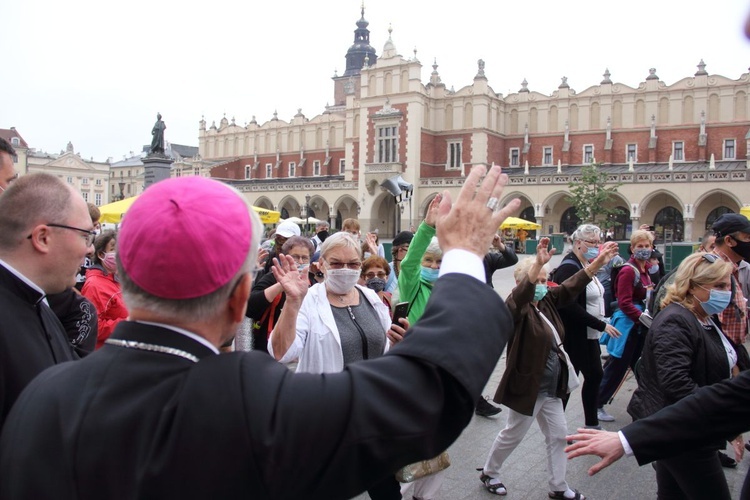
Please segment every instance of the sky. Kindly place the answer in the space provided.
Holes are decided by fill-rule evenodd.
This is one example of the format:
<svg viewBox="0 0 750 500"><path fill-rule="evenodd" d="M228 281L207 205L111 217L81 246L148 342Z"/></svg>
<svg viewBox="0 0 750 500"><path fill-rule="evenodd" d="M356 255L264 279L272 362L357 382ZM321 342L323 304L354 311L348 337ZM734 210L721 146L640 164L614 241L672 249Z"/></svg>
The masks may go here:
<svg viewBox="0 0 750 500"><path fill-rule="evenodd" d="M279 119L289 121L300 107L307 118L318 116L333 99L332 75L344 73L346 51L352 43L362 0L292 0L263 2L234 0L131 0L125 3L96 0L24 0L3 4L0 45L4 53L1 83L0 128L15 127L32 148L56 154L71 141L82 157L103 161L110 157L117 161L149 143L157 112L163 114L168 142L198 146L198 123L203 115L209 125L225 116L243 125L254 117L263 125L277 110ZM380 56L391 25L393 43L404 58L417 57L422 63L422 82L427 84L436 58L442 82L457 90L472 83L480 57L491 89L506 96L519 90L525 77L531 90L547 95L557 89L564 75L577 93L599 83L607 67L614 82L636 87L645 80L651 67L667 86L695 73L702 58L709 72L737 80L750 65L750 44L742 30L750 9L749 0L724 0L714 3L692 0L633 0L615 3L598 0L529 0L525 1L471 0L448 4L393 0L365 1L365 17L369 24L371 44Z"/></svg>

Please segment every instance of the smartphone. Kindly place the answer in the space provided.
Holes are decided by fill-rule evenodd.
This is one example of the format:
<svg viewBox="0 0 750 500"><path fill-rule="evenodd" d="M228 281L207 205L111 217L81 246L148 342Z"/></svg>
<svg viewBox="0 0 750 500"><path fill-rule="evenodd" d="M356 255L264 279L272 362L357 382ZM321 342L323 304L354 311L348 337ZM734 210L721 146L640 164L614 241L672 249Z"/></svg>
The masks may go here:
<svg viewBox="0 0 750 500"><path fill-rule="evenodd" d="M393 316L392 319L392 323L401 327L405 326L399 322L399 319L407 317L409 302L401 302L395 305Z"/></svg>
<svg viewBox="0 0 750 500"><path fill-rule="evenodd" d="M656 231L655 230L655 226L654 225L650 225L649 227L648 225L648 230L652 232Z"/></svg>

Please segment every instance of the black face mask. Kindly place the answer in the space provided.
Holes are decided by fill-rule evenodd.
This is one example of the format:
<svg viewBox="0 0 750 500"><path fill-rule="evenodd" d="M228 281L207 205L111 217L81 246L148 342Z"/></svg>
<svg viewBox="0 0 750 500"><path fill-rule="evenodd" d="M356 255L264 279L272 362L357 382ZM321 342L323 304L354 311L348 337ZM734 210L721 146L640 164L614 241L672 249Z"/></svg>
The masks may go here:
<svg viewBox="0 0 750 500"><path fill-rule="evenodd" d="M750 242L746 242L740 241L730 236L737 244L731 249L739 255L746 261L750 261Z"/></svg>
<svg viewBox="0 0 750 500"><path fill-rule="evenodd" d="M329 235L329 232L325 230L317 233L318 238L322 241L320 242L324 242Z"/></svg>

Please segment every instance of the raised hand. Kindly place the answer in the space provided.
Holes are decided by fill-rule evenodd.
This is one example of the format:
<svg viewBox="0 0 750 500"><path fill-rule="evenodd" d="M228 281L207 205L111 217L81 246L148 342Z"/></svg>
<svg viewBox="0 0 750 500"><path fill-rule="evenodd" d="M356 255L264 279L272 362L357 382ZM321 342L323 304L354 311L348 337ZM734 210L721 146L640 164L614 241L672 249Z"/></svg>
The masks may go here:
<svg viewBox="0 0 750 500"><path fill-rule="evenodd" d="M439 206L442 199L442 195L438 194L433 198L428 207L427 213L425 219L425 223L431 227L435 227L439 211Z"/></svg>
<svg viewBox="0 0 750 500"><path fill-rule="evenodd" d="M278 258L274 258L273 265L271 269L274 276L285 292L287 301L297 301L301 302L305 296L309 288L309 283L307 279L306 273L299 274L296 263L292 257L283 254L279 254Z"/></svg>
<svg viewBox="0 0 750 500"><path fill-rule="evenodd" d="M266 262L269 253L267 249L261 248L258 253L257 259L256 262L256 267L259 268L263 268Z"/></svg>
<svg viewBox="0 0 750 500"><path fill-rule="evenodd" d="M437 235L441 249L445 252L455 248L467 250L483 258L491 243L493 236L504 219L512 213L517 212L520 206L520 200L514 199L503 208L499 208L499 201L507 181L507 175L502 174L500 166L494 166L487 172L485 165L476 165L471 170L454 204L448 191L445 191L440 202L436 220ZM480 180L485 173L487 174L480 184Z"/></svg>
<svg viewBox="0 0 750 500"><path fill-rule="evenodd" d="M552 257L555 254L556 250L555 248L549 249L550 238L546 237L542 237L539 241L537 247L536 260L536 264L540 267L544 266Z"/></svg>
<svg viewBox="0 0 750 500"><path fill-rule="evenodd" d="M368 247L370 253L374 255L377 255L377 250L376 237L375 233L366 233L365 240Z"/></svg>

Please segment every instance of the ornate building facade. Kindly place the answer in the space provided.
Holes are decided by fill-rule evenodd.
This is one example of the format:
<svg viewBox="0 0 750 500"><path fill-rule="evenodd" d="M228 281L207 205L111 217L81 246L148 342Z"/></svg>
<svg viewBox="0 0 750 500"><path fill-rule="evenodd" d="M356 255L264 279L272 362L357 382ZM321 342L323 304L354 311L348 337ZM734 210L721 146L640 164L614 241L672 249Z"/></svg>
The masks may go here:
<svg viewBox="0 0 750 500"><path fill-rule="evenodd" d="M328 218L335 228L347 217L359 218L365 230L378 228L382 237L389 238L401 229L417 225L434 195L445 190L457 194L472 164L500 164L511 178L503 203L518 196L522 201L520 216L542 224L542 234L569 232L579 223L567 198L569 184L580 181L581 167L596 162L613 183L622 183L614 203L624 214L616 220L615 237L624 240L638 224L654 224L661 241L697 241L718 215L750 204L750 124L748 102L750 73L743 73L736 79L710 74L701 60L695 73L669 85L659 80L656 69L650 69L644 81L633 86L613 81L607 69L601 82L577 93L563 77L560 86L548 95L531 89L524 79L518 92L505 96L494 91L485 77L482 59L471 84L454 91L442 82L435 62L428 83L421 82L422 64L417 58L400 56L390 35L379 57L369 44L368 25L363 12L346 59L346 73L334 76L334 104L310 120L300 111L288 122L275 116L261 125L254 119L244 127L224 118L208 127L202 119L198 130L201 160L213 165L210 173L242 190L252 204L281 211L284 216Z"/></svg>

